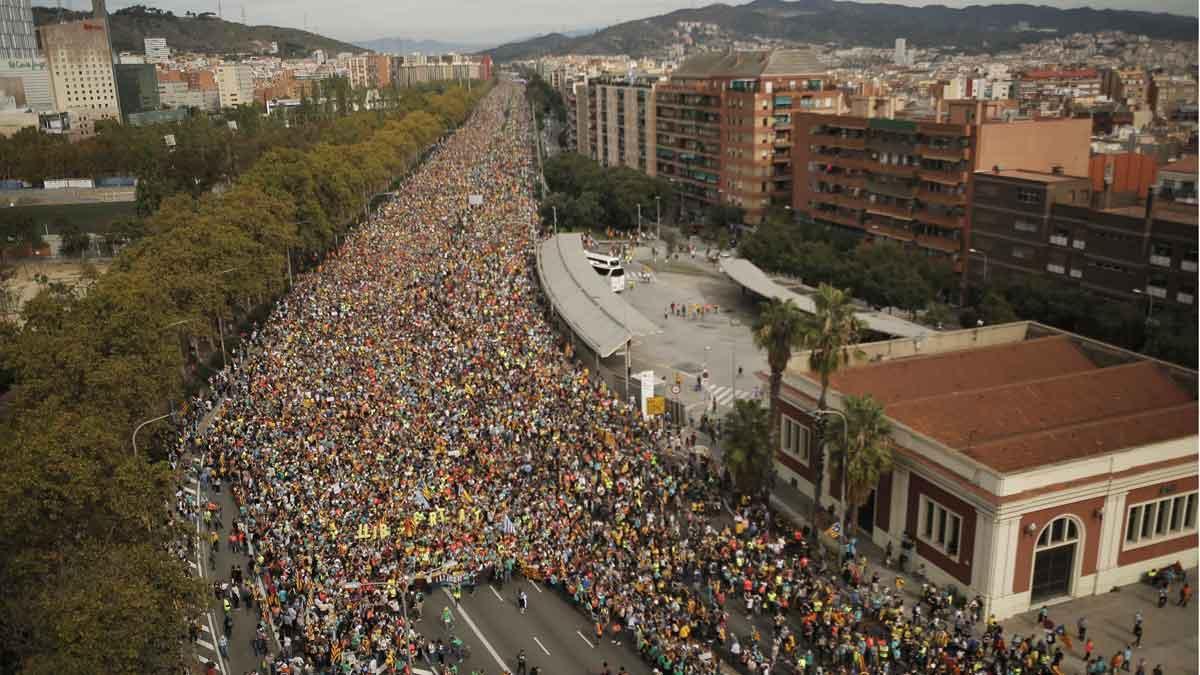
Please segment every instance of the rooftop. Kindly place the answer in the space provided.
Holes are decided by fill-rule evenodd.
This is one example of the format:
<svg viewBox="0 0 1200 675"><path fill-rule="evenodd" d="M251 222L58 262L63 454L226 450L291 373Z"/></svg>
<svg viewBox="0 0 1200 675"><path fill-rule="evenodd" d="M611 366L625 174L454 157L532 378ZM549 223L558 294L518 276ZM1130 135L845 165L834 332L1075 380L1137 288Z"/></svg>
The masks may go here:
<svg viewBox="0 0 1200 675"><path fill-rule="evenodd" d="M981 170L976 172L977 176L981 174L990 176L1050 184L1071 181L1090 180L1086 177L1074 176L1044 172L1011 169L998 171L990 170Z"/></svg>
<svg viewBox="0 0 1200 675"><path fill-rule="evenodd" d="M787 49L767 51L734 51L702 53L688 59L672 72L672 77L694 78L717 77L752 78L762 76L796 75L824 73L829 69L817 59L814 51L800 49Z"/></svg>
<svg viewBox="0 0 1200 675"><path fill-rule="evenodd" d="M1198 173L1198 155L1191 155L1185 156L1160 168L1160 172L1172 172L1194 174Z"/></svg>

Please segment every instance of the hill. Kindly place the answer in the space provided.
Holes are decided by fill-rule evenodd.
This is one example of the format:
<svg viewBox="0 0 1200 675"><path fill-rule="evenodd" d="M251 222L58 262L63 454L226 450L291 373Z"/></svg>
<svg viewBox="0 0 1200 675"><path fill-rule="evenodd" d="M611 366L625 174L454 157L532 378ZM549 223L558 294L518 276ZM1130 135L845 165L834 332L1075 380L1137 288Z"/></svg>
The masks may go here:
<svg viewBox="0 0 1200 675"><path fill-rule="evenodd" d="M191 14L178 16L171 12L140 6L133 6L109 13L113 47L118 51L143 52L144 46L143 39L147 37L165 37L172 51L214 54L258 53L266 51L272 41L278 43L281 57L303 57L318 49L334 54L341 52L363 52L360 47L302 30L268 25L251 26L219 19L213 13ZM35 25L55 23L59 20L60 10L34 6ZM62 20L76 20L89 17L90 13L62 10Z"/></svg>
<svg viewBox="0 0 1200 675"><path fill-rule="evenodd" d="M907 38L909 45L951 47L971 52L1006 50L1061 34L1118 30L1161 39L1195 41L1197 32L1197 18L1154 12L1056 8L1023 4L976 5L956 10L939 4L920 7L832 0L758 0L745 5L715 4L617 24L591 34L575 37L553 34L504 45L488 51L496 61L501 62L568 53L650 55L673 40L671 32L681 20L717 24L730 39L746 39L757 36L799 42L882 47L890 47L898 36ZM1017 30L1018 23L1041 30Z"/></svg>

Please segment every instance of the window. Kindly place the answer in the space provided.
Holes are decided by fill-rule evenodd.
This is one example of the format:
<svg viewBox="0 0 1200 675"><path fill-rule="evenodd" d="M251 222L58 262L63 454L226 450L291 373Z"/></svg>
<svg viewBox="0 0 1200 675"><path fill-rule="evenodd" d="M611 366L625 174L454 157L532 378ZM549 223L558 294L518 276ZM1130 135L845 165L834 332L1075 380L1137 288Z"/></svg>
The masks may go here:
<svg viewBox="0 0 1200 675"><path fill-rule="evenodd" d="M1039 229L1038 223L1022 220L1016 220L1014 223L1014 229L1019 232L1036 233Z"/></svg>
<svg viewBox="0 0 1200 675"><path fill-rule="evenodd" d="M800 424L793 419L785 415L781 415L781 448L783 452L805 463L809 462L809 432L808 428Z"/></svg>
<svg viewBox="0 0 1200 675"><path fill-rule="evenodd" d="M959 553L962 521L962 517L923 495L920 498L919 510L919 524L918 539L952 558L957 559Z"/></svg>
<svg viewBox="0 0 1200 675"><path fill-rule="evenodd" d="M1032 258L1034 254L1034 250L1032 248L1023 246L1014 246L1012 249L1012 257L1023 260Z"/></svg>
<svg viewBox="0 0 1200 675"><path fill-rule="evenodd" d="M1129 544L1142 544L1196 531L1197 499L1197 492L1187 494L1171 496L1131 506L1128 511L1125 540Z"/></svg>
<svg viewBox="0 0 1200 675"><path fill-rule="evenodd" d="M1042 195L1040 191L1033 189L1028 189L1022 188L1017 190L1017 202L1024 204L1036 205L1042 203Z"/></svg>
<svg viewBox="0 0 1200 675"><path fill-rule="evenodd" d="M1064 516L1056 519L1048 526L1043 529L1037 541L1037 548L1039 549L1071 543L1079 539L1078 527L1074 519Z"/></svg>

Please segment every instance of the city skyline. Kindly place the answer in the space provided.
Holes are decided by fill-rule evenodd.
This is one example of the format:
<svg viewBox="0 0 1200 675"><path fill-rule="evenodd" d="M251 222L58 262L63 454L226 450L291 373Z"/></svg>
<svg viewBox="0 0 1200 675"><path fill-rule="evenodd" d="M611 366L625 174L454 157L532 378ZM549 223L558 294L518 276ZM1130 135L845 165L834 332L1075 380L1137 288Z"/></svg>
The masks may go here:
<svg viewBox="0 0 1200 675"><path fill-rule="evenodd" d="M602 3L550 0L518 0L501 4L482 0L445 0L433 6L421 6L417 3L389 3L378 0L350 0L335 7L312 0L257 0L253 3L221 0L222 15L226 20L241 21L243 9L248 23L299 28L340 40L363 41L396 37L450 41L477 44L484 48L554 32L571 32L601 28L621 22L646 18L679 10L703 7L715 3L699 0L607 0ZM1044 0L1038 4L1062 9L1085 7L1103 9L1163 12L1192 17L1197 16L1197 4L1188 0L1158 0L1148 3L1131 0ZM159 0L148 3L144 0L115 0L109 3L109 10L114 11L133 5L144 4L181 14L185 12L217 12L218 0ZM1014 4L997 2L890 0L889 4L920 6L939 4L956 9L972 5ZM91 0L62 0L65 9L90 10ZM56 6L45 0L35 0L34 5ZM357 18L368 14L374 17L369 23ZM750 2L733 0L725 4L744 5Z"/></svg>

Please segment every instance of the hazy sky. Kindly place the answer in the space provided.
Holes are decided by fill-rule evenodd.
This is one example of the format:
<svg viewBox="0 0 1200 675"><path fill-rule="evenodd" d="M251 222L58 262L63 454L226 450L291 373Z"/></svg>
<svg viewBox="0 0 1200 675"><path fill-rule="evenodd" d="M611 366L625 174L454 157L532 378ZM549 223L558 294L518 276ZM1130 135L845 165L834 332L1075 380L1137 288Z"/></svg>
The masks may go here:
<svg viewBox="0 0 1200 675"><path fill-rule="evenodd" d="M358 40L386 37L451 40L494 44L553 31L600 27L626 20L652 16L678 9L708 5L712 0L221 0L224 19L239 21L244 6L247 22L254 24L269 24L301 28L306 24L309 29L338 39ZM1040 0L1040 4L1062 7L1089 6L1099 8L1163 11L1196 16L1197 0ZM174 11L178 14L188 11L216 11L218 0L107 0L110 11L134 4L144 4ZM61 0L64 7L82 9L90 7L90 0ZM973 4L992 4L959 0L941 0L940 4L957 7ZM889 0L900 4L919 5L932 4L921 0ZM54 5L54 0L34 0L35 4ZM725 0L731 4L744 4L744 0Z"/></svg>

